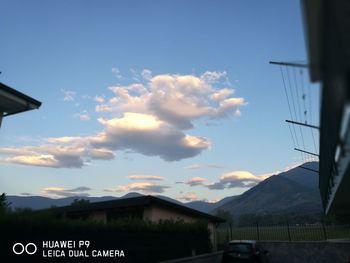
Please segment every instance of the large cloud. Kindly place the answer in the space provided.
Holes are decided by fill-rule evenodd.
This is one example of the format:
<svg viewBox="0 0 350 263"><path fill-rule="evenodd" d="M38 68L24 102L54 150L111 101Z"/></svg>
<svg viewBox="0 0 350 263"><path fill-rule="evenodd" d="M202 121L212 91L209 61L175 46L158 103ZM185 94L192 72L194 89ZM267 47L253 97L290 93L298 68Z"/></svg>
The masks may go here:
<svg viewBox="0 0 350 263"><path fill-rule="evenodd" d="M10 148L12 147L4 148L0 148L0 154L7 155L7 157L1 158L0 161L24 165L60 168L80 168L88 161L92 159L98 160L102 159L109 160L114 158L114 154L111 150L104 148L94 148L90 146L88 139L81 137L62 137L58 138L50 138L43 144L39 146L22 147Z"/></svg>
<svg viewBox="0 0 350 263"><path fill-rule="evenodd" d="M114 158L114 151L119 150L131 150L149 156L158 156L167 161L175 161L195 156L199 154L204 150L210 147L210 143L206 138L194 136L186 134L179 130L173 128L168 124L151 115L136 113L124 113L123 117L106 120L104 119L99 119L100 123L104 125L104 130L100 133L92 136L80 137L67 137L49 138L45 144L39 146L10 148L0 148L0 154L9 155L9 157L3 158L0 161L18 164L59 168L61 167L70 168L81 168L89 159L98 159L109 160Z"/></svg>
<svg viewBox="0 0 350 263"><path fill-rule="evenodd" d="M232 97L234 90L228 87L217 88L222 78L226 77L226 72L206 72L200 76L188 75L172 75L168 74L153 76L150 70L144 70L141 75L147 83L133 83L127 86L116 86L109 88L114 95L110 98L96 97L96 111L107 116L99 118L98 122L103 126L101 132L87 136L56 137L47 139L37 146L12 147L0 148L0 162L5 162L26 165L59 168L81 168L92 160L110 160L115 158L115 152L119 150L130 150L148 156L157 156L166 161L176 161L197 156L211 146L210 141L206 138L189 134L185 130L193 127L193 121L205 117L213 119L240 114L239 107L246 104L243 98ZM65 92L66 100L73 100L75 93ZM83 115L82 119L86 120L91 117L82 111Z"/></svg>
<svg viewBox="0 0 350 263"><path fill-rule="evenodd" d="M214 118L220 118L228 116L240 115L239 107L246 104L245 99L238 97L232 97L234 90L228 87L218 88L213 85L222 78L226 76L226 72L206 72L200 76L188 75L171 75L169 74L159 75L149 78L147 84L135 83L125 86L114 86L109 88L114 94L107 103L102 103L96 106L96 111L101 112L121 112L126 111L152 114L179 129L188 129L193 127L192 121L203 117Z"/></svg>

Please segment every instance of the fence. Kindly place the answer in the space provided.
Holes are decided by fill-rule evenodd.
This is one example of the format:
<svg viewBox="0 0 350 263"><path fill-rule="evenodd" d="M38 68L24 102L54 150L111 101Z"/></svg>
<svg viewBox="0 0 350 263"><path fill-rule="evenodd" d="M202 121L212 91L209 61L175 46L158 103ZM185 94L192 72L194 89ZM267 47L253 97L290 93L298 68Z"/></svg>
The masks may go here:
<svg viewBox="0 0 350 263"><path fill-rule="evenodd" d="M322 224L308 225L290 225L288 224L282 225L264 226L257 224L256 225L247 227L237 227L229 226L218 229L218 244L221 246L230 240L247 240L270 241L319 241L333 239L350 239L350 225L326 225Z"/></svg>

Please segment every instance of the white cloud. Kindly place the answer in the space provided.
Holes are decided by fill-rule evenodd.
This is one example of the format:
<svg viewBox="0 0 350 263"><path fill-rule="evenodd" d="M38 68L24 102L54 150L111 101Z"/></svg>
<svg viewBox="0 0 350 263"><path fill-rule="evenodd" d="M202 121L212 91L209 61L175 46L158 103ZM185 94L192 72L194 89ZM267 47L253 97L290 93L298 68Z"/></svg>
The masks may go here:
<svg viewBox="0 0 350 263"><path fill-rule="evenodd" d="M86 164L86 160L95 159L111 160L115 157L114 152L117 150L130 150L148 156L158 156L167 161L175 161L195 156L199 154L210 147L210 143L207 139L186 134L181 131L174 129L166 123L158 119L151 115L136 113L126 113L120 118L116 118L108 120L103 119L99 119L100 123L104 126L104 130L97 134L91 136L79 137L65 137L51 138L47 139L46 143L38 146L12 147L0 148L0 154L8 157L0 158L0 161L18 164L40 166L58 168L64 167L69 168L80 168Z"/></svg>
<svg viewBox="0 0 350 263"><path fill-rule="evenodd" d="M174 129L168 124L151 115L138 113L131 113L124 113L123 117L109 120L99 120L105 127L104 133L99 136L101 137L92 144L98 147L104 147L116 150L132 150L147 156L158 156L167 161L174 161L192 157L198 155L204 150L210 148L210 142L205 138L185 134L181 131Z"/></svg>
<svg viewBox="0 0 350 263"><path fill-rule="evenodd" d="M127 176L128 179L135 180L156 180L156 181L160 180L164 180L165 178L160 176L150 175L131 175Z"/></svg>
<svg viewBox="0 0 350 263"><path fill-rule="evenodd" d="M71 101L74 101L75 100L76 92L74 91L72 91L61 89L61 91L63 94L63 101L67 102Z"/></svg>
<svg viewBox="0 0 350 263"><path fill-rule="evenodd" d="M188 181L185 183L191 186L203 185L204 182L208 180L207 179L200 177L194 177L192 178Z"/></svg>
<svg viewBox="0 0 350 263"><path fill-rule="evenodd" d="M44 194L53 195L60 197L69 197L76 196L85 197L90 195L87 193L86 192L91 190L91 188L83 186L81 186L73 189L68 189L60 187L50 187L44 188L40 191Z"/></svg>
<svg viewBox="0 0 350 263"><path fill-rule="evenodd" d="M210 141L206 138L183 132L193 127L193 121L203 118L213 119L237 115L240 107L246 104L243 98L232 97L233 90L228 88L218 88L214 85L219 85L221 78L226 77L226 72L206 72L200 76L188 75L173 75L167 74L152 76L151 71L144 69L142 75L146 80L147 84L133 83L127 86L115 86L108 88L115 94L109 98L96 96L95 100L99 103L95 108L98 113L110 112L109 118L98 118L99 123L104 126L99 133L86 136L78 136L50 138L36 146L10 147L0 148L0 161L18 164L60 168L81 168L93 159L114 160L116 151L130 151L149 156L157 156L166 161L177 161L199 155L205 150L211 147ZM66 101L74 100L75 92L62 90ZM84 121L91 119L87 111L82 111L75 116ZM114 73L121 73L115 67ZM207 165L208 168L214 168L214 166Z"/></svg>
<svg viewBox="0 0 350 263"><path fill-rule="evenodd" d="M95 96L94 100L99 103L104 103L105 101L105 100L104 96Z"/></svg>
<svg viewBox="0 0 350 263"><path fill-rule="evenodd" d="M109 192L121 192L140 191L146 193L162 193L166 190L164 189L170 188L169 186L159 185L156 184L151 182L139 182L135 183L129 183L131 184L117 186L116 188L109 188L104 190L104 191Z"/></svg>
<svg viewBox="0 0 350 263"><path fill-rule="evenodd" d="M141 73L142 78L146 80L150 80L152 78L152 74L151 70L147 69L143 69Z"/></svg>
<svg viewBox="0 0 350 263"><path fill-rule="evenodd" d="M179 196L178 199L188 201L194 201L198 200L198 199L197 195L193 192L187 192L189 193L185 193Z"/></svg>
<svg viewBox="0 0 350 263"><path fill-rule="evenodd" d="M76 118L78 118L82 121L88 121L90 120L90 116L88 112L89 111L84 110L79 113L74 114L75 119Z"/></svg>
<svg viewBox="0 0 350 263"><path fill-rule="evenodd" d="M211 71L207 71L201 75L201 79L208 83L214 83L221 79L222 78L227 76L227 74L224 70L224 72Z"/></svg>
<svg viewBox="0 0 350 263"><path fill-rule="evenodd" d="M111 70L113 74L117 79L121 79L122 77L121 73L119 69L115 67L114 66Z"/></svg>
<svg viewBox="0 0 350 263"><path fill-rule="evenodd" d="M123 112L127 111L131 112L151 114L179 129L188 129L193 127L193 121L197 119L206 117L212 119L234 116L237 116L240 107L247 103L243 98L236 97L232 97L234 90L228 87L220 88L216 88L217 83L227 73L221 72L206 72L200 76L188 75L174 75L166 74L154 76L148 79L146 84L134 83L127 86L116 86L110 87L114 94L106 103L102 103L96 106L96 111L101 112Z"/></svg>
<svg viewBox="0 0 350 263"><path fill-rule="evenodd" d="M103 147L91 147L89 140L89 137L60 137L58 138L50 138L46 140L46 143L38 146L32 146L0 148L0 155L4 155L5 157L0 158L0 161L10 163L25 165L46 167L59 168L80 168L84 166L88 160L92 159L99 160L110 160L114 158L114 152Z"/></svg>
<svg viewBox="0 0 350 263"><path fill-rule="evenodd" d="M209 184L201 184L204 186L210 189L215 190L219 190L229 188L249 188L253 186L254 186L268 177L272 175L273 174L268 174L257 176L247 171L230 171L232 172L225 173L221 176L218 182Z"/></svg>
<svg viewBox="0 0 350 263"><path fill-rule="evenodd" d="M223 168L222 166L213 164L193 164L184 168L187 169L191 170L204 169L209 168L214 169L219 169Z"/></svg>

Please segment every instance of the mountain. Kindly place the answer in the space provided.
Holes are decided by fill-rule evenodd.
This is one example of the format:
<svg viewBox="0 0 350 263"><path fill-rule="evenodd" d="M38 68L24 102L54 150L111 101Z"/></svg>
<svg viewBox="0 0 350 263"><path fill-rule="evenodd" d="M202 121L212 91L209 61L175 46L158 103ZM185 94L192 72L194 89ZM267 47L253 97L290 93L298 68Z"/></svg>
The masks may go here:
<svg viewBox="0 0 350 263"><path fill-rule="evenodd" d="M318 173L306 170L301 168L296 168L298 169L292 169L286 172L280 173L279 175L289 179L304 186L308 187L314 190L318 191ZM304 167L314 170L318 171L319 167L319 166L318 162L310 162L302 165Z"/></svg>
<svg viewBox="0 0 350 263"><path fill-rule="evenodd" d="M69 205L76 199L81 199L88 200L92 203L112 200L142 196L142 194L134 192L132 192L120 197L107 196L101 197L80 197L78 196L55 199L39 196L7 196L7 200L10 204L13 209L18 208L30 208L34 210L44 209L53 206L65 206ZM186 206L187 207L208 213L227 202L236 197L234 196L225 198L215 203L210 203L203 201L195 201L184 203L166 196L160 195L155 196L167 201Z"/></svg>
<svg viewBox="0 0 350 263"><path fill-rule="evenodd" d="M47 197L37 196L7 196L7 200L12 208L30 208L34 210L43 209L48 208L52 206L64 206L69 205L76 199L83 199L88 200L91 202L99 202L112 200L117 198L115 197L110 196L98 197L78 197L80 196L69 197L57 199L52 199Z"/></svg>
<svg viewBox="0 0 350 263"><path fill-rule="evenodd" d="M185 204L187 207L201 211L207 213L209 213L214 210L237 197L238 196L229 196L231 197L226 197L215 203L210 203L202 201L195 201L189 202Z"/></svg>
<svg viewBox="0 0 350 263"><path fill-rule="evenodd" d="M239 196L219 207L214 210L213 213L219 210L219 209L229 211L236 217L243 214L271 214L296 212L301 213L320 213L322 209L320 194L318 188L318 174L314 172L296 167L286 172L275 175L268 178ZM310 168L317 168L317 163L309 163L304 166Z"/></svg>
<svg viewBox="0 0 350 263"><path fill-rule="evenodd" d="M272 176L240 195L227 197L215 203L210 203L202 201L195 201L184 203L168 197L160 195L155 196L165 200L204 212L215 214L219 209L229 211L235 216L251 213L255 214L295 212L302 213L317 213L322 211L321 200L318 188L318 174L309 170L299 168L295 168L288 171ZM58 199L54 199L38 196L6 196L12 208L23 208L28 207L34 209L43 209L52 206L63 206L70 205L76 199L85 199L91 202L98 202L112 200L120 198L128 198L142 196L140 193L132 192L120 197L105 196L103 197L69 197ZM302 165L310 169L318 170L318 162L311 162Z"/></svg>

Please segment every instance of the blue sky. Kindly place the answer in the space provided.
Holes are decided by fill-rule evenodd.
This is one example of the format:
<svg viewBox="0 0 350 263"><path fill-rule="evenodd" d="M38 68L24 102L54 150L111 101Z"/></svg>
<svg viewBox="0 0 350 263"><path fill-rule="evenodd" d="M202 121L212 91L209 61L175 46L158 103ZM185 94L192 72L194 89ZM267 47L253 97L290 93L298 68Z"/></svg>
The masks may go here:
<svg viewBox="0 0 350 263"><path fill-rule="evenodd" d="M288 128L284 121L289 115L279 68L268 64L269 60L286 61L306 61L306 54L300 6L297 0L281 1L7 1L1 0L0 34L2 38L0 53L0 81L43 102L41 109L5 118L0 131L0 190L9 194L27 194L60 197L78 194L96 196L111 195L120 196L132 190L146 194L162 194L184 201L205 199L211 201L241 193L270 174L281 171L300 162L300 155L294 152ZM311 95L314 101L313 112L317 112L318 95L315 88Z"/></svg>

